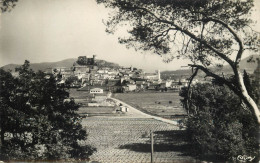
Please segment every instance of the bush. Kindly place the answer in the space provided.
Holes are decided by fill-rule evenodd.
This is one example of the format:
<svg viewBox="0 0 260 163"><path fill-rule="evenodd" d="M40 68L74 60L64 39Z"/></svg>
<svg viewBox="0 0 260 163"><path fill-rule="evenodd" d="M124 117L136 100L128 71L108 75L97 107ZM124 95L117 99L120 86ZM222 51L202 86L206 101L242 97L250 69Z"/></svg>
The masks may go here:
<svg viewBox="0 0 260 163"><path fill-rule="evenodd" d="M256 119L253 115L250 110L241 105L241 100L231 91L227 87L208 84L198 84L192 88L192 93L189 102L187 98L187 89L183 89L180 95L184 97L183 103L189 114L186 125L187 125L187 130L190 136L190 141L193 147L194 153L204 158L210 158L230 160L233 157L237 157L238 155L257 156L258 147L256 130L258 132L258 127Z"/></svg>

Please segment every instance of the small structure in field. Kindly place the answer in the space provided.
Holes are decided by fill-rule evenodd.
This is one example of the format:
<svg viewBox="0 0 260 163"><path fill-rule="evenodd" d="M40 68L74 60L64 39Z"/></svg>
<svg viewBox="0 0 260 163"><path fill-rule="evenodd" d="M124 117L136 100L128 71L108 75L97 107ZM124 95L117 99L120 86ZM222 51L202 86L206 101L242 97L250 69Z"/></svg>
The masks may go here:
<svg viewBox="0 0 260 163"><path fill-rule="evenodd" d="M127 84L128 91L132 91L136 90L137 87L136 84Z"/></svg>
<svg viewBox="0 0 260 163"><path fill-rule="evenodd" d="M90 89L90 94L103 94L103 89L99 88L92 88L94 89Z"/></svg>
<svg viewBox="0 0 260 163"><path fill-rule="evenodd" d="M123 112L128 112L128 108L127 107L122 105L121 107L120 105L120 111Z"/></svg>

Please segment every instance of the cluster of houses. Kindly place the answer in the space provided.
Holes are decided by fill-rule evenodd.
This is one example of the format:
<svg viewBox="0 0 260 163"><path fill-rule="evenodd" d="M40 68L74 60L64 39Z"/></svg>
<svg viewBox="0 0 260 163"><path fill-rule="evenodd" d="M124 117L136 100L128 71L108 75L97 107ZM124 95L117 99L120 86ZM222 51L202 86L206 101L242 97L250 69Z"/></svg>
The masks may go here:
<svg viewBox="0 0 260 163"><path fill-rule="evenodd" d="M57 74L61 75L62 79L61 83L64 82L70 78L73 77L77 79L72 82L71 86L77 87L83 91L89 91L96 94L103 93L103 91L118 92L138 91L151 90L163 91L174 90L180 90L184 86L188 86L188 80L184 79L181 79L177 81L171 80L162 80L160 76L160 70L154 73L147 73L140 69L135 68L131 67L127 68L122 67L118 68L104 67L100 68L96 62L96 57L94 54L93 57L79 56L77 61L73 64L71 68L61 67L50 68L46 70L48 73Z"/></svg>

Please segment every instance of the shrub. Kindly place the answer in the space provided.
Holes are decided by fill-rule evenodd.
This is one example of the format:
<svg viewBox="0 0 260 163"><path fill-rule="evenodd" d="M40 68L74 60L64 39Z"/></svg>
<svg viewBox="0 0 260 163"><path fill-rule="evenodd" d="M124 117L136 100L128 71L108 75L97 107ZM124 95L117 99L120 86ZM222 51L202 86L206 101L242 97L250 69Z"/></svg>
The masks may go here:
<svg viewBox="0 0 260 163"><path fill-rule="evenodd" d="M229 160L240 155L257 156L257 136L256 131L258 131L258 127L257 122L251 111L241 104L241 100L231 91L227 87L210 84L198 84L192 88L192 92L189 101L187 97L187 89L183 89L180 95L184 97L182 101L189 114L186 124L188 133L190 136L190 141L193 147L194 153L204 158L215 158Z"/></svg>

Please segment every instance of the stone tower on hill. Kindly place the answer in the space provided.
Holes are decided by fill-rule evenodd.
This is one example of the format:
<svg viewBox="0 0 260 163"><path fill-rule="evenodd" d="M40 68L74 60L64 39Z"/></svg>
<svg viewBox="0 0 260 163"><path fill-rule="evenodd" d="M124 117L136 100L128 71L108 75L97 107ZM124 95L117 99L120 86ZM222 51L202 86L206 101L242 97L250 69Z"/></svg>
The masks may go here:
<svg viewBox="0 0 260 163"><path fill-rule="evenodd" d="M87 76L87 78L90 78L91 75L89 74L94 73L98 70L98 67L96 61L96 57L94 54L92 58L89 58L85 56L79 56L77 61L73 63L73 69L74 75L78 76L78 78L83 78L81 77Z"/></svg>
<svg viewBox="0 0 260 163"><path fill-rule="evenodd" d="M94 56L91 58L89 58L85 56L79 56L77 61L76 62L77 64L82 66L91 65L96 65L96 55L92 55Z"/></svg>

